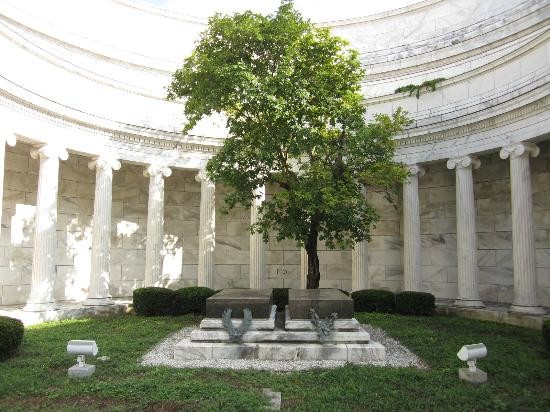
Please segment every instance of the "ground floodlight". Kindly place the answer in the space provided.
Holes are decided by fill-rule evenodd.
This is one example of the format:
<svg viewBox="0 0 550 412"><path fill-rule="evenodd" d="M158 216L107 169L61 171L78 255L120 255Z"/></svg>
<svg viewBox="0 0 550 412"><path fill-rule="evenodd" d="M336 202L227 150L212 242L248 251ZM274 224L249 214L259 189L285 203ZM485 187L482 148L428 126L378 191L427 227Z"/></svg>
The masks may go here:
<svg viewBox="0 0 550 412"><path fill-rule="evenodd" d="M77 364L68 369L68 376L73 378L90 377L95 371L95 365L90 365L85 363L85 356L96 356L98 352L98 348L96 342L92 340L70 340L67 345L67 354L77 355Z"/></svg>
<svg viewBox="0 0 550 412"><path fill-rule="evenodd" d="M487 354L487 348L482 342L477 344L465 345L457 352L457 357L461 360L467 362L469 368L459 368L459 379L474 383L482 383L487 381L487 374L476 366L476 360L485 357Z"/></svg>

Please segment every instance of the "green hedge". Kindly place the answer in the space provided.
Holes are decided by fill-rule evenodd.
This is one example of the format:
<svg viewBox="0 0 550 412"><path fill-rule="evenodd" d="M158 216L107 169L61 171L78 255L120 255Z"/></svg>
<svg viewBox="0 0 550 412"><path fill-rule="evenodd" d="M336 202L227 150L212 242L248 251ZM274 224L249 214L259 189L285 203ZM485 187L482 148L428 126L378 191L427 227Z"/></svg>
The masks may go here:
<svg viewBox="0 0 550 412"><path fill-rule="evenodd" d="M396 294L395 297L395 311L401 314L424 315L433 315L435 308L435 299L434 295L430 293L410 291L404 291Z"/></svg>
<svg viewBox="0 0 550 412"><path fill-rule="evenodd" d="M144 316L164 316L173 314L176 300L176 291L167 288L153 287L147 287L133 290L133 306L137 315Z"/></svg>
<svg viewBox="0 0 550 412"><path fill-rule="evenodd" d="M288 303L289 288L273 288L273 304L278 306L277 307L277 311L283 311L285 310L285 306L289 304Z"/></svg>
<svg viewBox="0 0 550 412"><path fill-rule="evenodd" d="M206 299L218 292L206 287L187 287L176 290L176 296L174 310L174 314L188 314L186 313L202 314L206 314Z"/></svg>
<svg viewBox="0 0 550 412"><path fill-rule="evenodd" d="M352 291L351 296L354 302L354 311L359 312L376 312L393 313L395 306L395 295L393 292L385 290L369 289L357 291L353 292Z"/></svg>
<svg viewBox="0 0 550 412"><path fill-rule="evenodd" d="M0 360L6 359L16 351L20 345L22 341L24 333L24 325L20 320L4 316L0 316Z"/></svg>
<svg viewBox="0 0 550 412"><path fill-rule="evenodd" d="M545 320L543 324L543 327L542 332L545 345L547 351L550 352L550 320Z"/></svg>

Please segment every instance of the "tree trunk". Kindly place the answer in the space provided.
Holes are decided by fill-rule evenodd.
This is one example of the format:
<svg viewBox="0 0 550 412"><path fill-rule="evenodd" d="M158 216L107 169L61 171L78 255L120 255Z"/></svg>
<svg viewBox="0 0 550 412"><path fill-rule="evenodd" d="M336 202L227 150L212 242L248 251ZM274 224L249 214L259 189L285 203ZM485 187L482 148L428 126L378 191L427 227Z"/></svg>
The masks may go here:
<svg viewBox="0 0 550 412"><path fill-rule="evenodd" d="M320 276L319 262L318 255L317 247L318 237L318 230L315 223L312 223L312 226L310 230L310 235L308 241L305 246L308 258L308 270L306 288L309 289L315 289L319 288Z"/></svg>

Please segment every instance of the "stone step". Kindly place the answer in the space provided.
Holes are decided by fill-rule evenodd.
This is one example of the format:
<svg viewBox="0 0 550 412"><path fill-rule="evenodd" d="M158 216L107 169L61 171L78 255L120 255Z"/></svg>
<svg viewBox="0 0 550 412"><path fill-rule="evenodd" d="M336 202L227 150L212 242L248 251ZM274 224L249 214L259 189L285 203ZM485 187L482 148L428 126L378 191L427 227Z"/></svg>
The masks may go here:
<svg viewBox="0 0 550 412"><path fill-rule="evenodd" d="M285 330L315 330L314 326L310 320L298 319L292 320L290 317L290 311L287 305L285 311ZM360 329L360 325L358 321L354 318L350 319L335 319L333 329L336 331L342 330L353 331L357 331Z"/></svg>
<svg viewBox="0 0 550 412"><path fill-rule="evenodd" d="M373 342L362 344L349 344L341 343L337 344L291 343L269 343L265 342L249 343L191 342L187 339L176 344L174 350L174 360L227 359L248 359L284 361L309 360L337 360L355 363L360 362L379 361L385 361L386 356L385 347L377 342Z"/></svg>
<svg viewBox="0 0 550 412"><path fill-rule="evenodd" d="M253 319L249 330L275 330L276 305L273 305L271 311L269 319ZM200 324L200 329L222 329L224 328L222 319L218 318L204 318ZM243 319L232 319L234 327L237 328L241 326Z"/></svg>
<svg viewBox="0 0 550 412"><path fill-rule="evenodd" d="M316 331L293 331L275 330L273 331L249 331L244 334L241 342L310 342L314 343L320 341ZM344 332L336 331L331 333L325 340L326 343L368 343L370 340L370 335L362 329L358 331L349 332L343 331ZM196 329L191 332L191 341L196 342L230 342L228 333L224 330L212 330Z"/></svg>

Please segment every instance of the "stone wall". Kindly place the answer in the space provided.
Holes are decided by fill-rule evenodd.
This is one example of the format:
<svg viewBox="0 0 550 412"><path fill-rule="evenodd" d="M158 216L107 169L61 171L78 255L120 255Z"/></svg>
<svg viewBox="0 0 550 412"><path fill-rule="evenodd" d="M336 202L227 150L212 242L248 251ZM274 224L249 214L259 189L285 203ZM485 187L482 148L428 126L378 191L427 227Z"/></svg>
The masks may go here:
<svg viewBox="0 0 550 412"><path fill-rule="evenodd" d="M19 142L15 147L8 147L6 152L2 231L0 239L0 305L24 303L30 291L32 263L32 241L39 162L29 157L30 145ZM477 213L478 255L481 298L486 301L510 302L513 298L512 244L510 205L509 161L500 159L497 153L480 156L482 165L474 174ZM90 158L71 154L68 160L60 162L57 237L57 275L54 287L56 300L85 300L89 280L91 237L95 173L87 167ZM424 165L426 174L419 179L423 282L423 288L441 298L455 298L457 293L456 212L454 170L448 170L443 162ZM133 289L143 285L144 275L148 190L149 179L143 176L143 166L124 163L120 170L114 172L113 185L111 266L111 294L116 297L130 296ZM196 285L197 278L200 184L195 179L195 171L173 169L172 176L165 179L165 234L162 285L173 288ZM249 210L238 208L225 215L221 211L225 189L218 184L216 191L216 238L214 287L218 289L230 287L249 287ZM367 196L378 211L381 219L373 230L368 250L370 284L372 288L401 290L403 281L402 209L387 202L382 193L371 191ZM539 288L539 298L543 304L550 305L550 142L540 143L541 155L531 161ZM300 251L293 241L273 242L266 245L265 259L266 287L300 287ZM321 242L319 248L321 287L351 288L351 251L328 251Z"/></svg>

